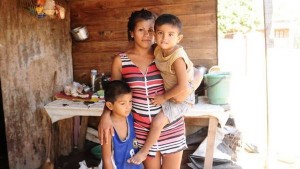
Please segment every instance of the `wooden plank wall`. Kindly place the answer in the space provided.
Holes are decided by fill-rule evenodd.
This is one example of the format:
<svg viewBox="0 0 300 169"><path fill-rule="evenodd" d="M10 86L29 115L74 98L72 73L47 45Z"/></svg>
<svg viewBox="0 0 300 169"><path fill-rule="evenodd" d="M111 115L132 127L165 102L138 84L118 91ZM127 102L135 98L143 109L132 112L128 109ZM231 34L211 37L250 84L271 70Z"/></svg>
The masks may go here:
<svg viewBox="0 0 300 169"><path fill-rule="evenodd" d="M52 100L53 93L62 90L63 86L73 81L73 72L71 51L70 20L69 5L63 0L61 5L67 9L66 18L63 20L55 20L47 19L39 20L20 7L19 0L0 0L0 64L0 75L2 90L7 143L9 163L10 169L36 169L45 161L46 155L46 147L51 123L48 123L46 114L42 107ZM68 154L72 149L71 130L72 132L72 120L66 121L54 126L54 134L52 138L53 144L57 154ZM63 129L62 135L55 134L58 129ZM56 81L54 84L54 72L56 72Z"/></svg>
<svg viewBox="0 0 300 169"><path fill-rule="evenodd" d="M89 75L91 69L96 69L100 72L109 72L111 64L111 57L120 52L126 50L128 44L127 37L127 21L132 11L138 10L146 8L158 14L167 13L175 14L182 20L184 37L182 43L194 64L210 67L217 64L217 25L216 16L217 0L154 0L148 1L126 0L72 0L71 5L71 27L72 29L78 26L86 26L89 32L89 39L79 42L73 42L72 46L72 50L74 74L74 80L83 83L89 84Z"/></svg>

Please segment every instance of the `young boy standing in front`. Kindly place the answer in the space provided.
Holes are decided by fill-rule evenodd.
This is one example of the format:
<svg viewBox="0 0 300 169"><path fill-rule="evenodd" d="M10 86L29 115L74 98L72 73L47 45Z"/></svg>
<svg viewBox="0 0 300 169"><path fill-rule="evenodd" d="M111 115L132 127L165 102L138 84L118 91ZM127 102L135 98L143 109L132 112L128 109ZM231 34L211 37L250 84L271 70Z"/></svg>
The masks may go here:
<svg viewBox="0 0 300 169"><path fill-rule="evenodd" d="M193 90L192 84L194 73L193 63L191 62L182 46L177 44L182 40L183 36L181 32L182 28L182 24L178 17L170 14L164 14L159 16L155 22L155 37L157 45L154 52L156 66L160 71L164 81L165 93L157 93L157 95L152 98L152 104L162 106L162 111L153 119L148 136L144 145L136 155L128 160L129 163L139 164L147 158L147 155L150 149L157 141L164 126L182 117L191 108L195 101L194 88ZM189 89L190 93L182 103L175 103L170 100L175 97L182 97L187 89ZM176 137L176 133L174 133L174 137ZM177 160L181 160L181 158Z"/></svg>
<svg viewBox="0 0 300 169"><path fill-rule="evenodd" d="M132 104L132 95L131 90L127 83L119 80L109 82L107 89L105 91L105 106L112 111L111 116L115 132L114 137L109 136L108 144L102 144L102 164L105 169L142 169L142 165L139 165L127 163L127 159L131 158L138 150L138 147L133 126L133 118L131 114Z"/></svg>

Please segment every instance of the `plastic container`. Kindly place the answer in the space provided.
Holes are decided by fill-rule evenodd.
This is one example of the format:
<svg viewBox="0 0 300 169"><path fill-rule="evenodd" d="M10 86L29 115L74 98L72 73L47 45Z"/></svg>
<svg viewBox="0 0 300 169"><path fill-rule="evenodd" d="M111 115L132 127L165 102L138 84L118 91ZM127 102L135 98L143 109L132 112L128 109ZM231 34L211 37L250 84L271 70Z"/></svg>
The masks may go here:
<svg viewBox="0 0 300 169"><path fill-rule="evenodd" d="M101 159L102 154L102 150L100 145L98 145L94 147L90 150L91 152L96 158Z"/></svg>
<svg viewBox="0 0 300 169"><path fill-rule="evenodd" d="M98 89L97 93L100 99L104 99L104 96L105 92L103 88L102 82L100 80L99 85L99 91Z"/></svg>
<svg viewBox="0 0 300 169"><path fill-rule="evenodd" d="M204 75L204 79L207 86L207 96L209 100L210 104L219 105L221 105L228 104L228 100L230 91L230 80L231 74L228 72L217 72L219 73L213 72L215 73L211 73Z"/></svg>

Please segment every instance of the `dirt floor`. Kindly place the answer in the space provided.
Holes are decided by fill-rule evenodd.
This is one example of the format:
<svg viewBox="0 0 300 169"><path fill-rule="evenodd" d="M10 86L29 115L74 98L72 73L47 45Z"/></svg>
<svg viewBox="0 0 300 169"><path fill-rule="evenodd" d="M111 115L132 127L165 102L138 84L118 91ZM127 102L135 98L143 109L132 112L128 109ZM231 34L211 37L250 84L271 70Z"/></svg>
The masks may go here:
<svg viewBox="0 0 300 169"><path fill-rule="evenodd" d="M71 152L69 156L61 156L57 159L55 167L57 169L77 169L80 167L79 163L83 161L85 161L87 165L87 167L92 167L90 168L96 167L98 166L101 160L96 157L96 156L92 154L91 149L98 145L98 144L94 143L90 141L86 140L85 146L85 150L83 151L79 151L78 149L74 149L72 153ZM185 150L183 154L182 163L181 169L188 169L192 168L187 164L191 161L188 159L189 155L193 153L204 139L206 134L207 134L207 128L202 128L202 129L195 133L187 137L188 149ZM225 163L216 161L215 163L214 161L214 169L241 169L241 167L235 163L231 162L229 162ZM204 162L203 159L200 159L197 162L198 167L202 167Z"/></svg>
<svg viewBox="0 0 300 169"><path fill-rule="evenodd" d="M96 158L89 152L91 151L85 151L81 152L74 150L76 151L72 152L69 156L62 156L58 159L58 163L55 168L58 169L79 169L80 166L79 163L80 162L84 160L85 160L86 163L88 167L97 167L100 162L100 160ZM232 163L226 163L222 164L218 163L214 163L214 165L213 169L242 169L242 167L236 164ZM187 164L183 164L181 167L181 169L192 169Z"/></svg>
<svg viewBox="0 0 300 169"><path fill-rule="evenodd" d="M55 167L55 169L79 169L80 166L79 163L80 162L84 160L86 163L88 167L97 167L99 164L101 160L92 154L90 150L94 147L98 145L98 144L88 141L86 141L85 148L83 151L79 151L78 149L74 149L68 156L61 156L57 159Z"/></svg>

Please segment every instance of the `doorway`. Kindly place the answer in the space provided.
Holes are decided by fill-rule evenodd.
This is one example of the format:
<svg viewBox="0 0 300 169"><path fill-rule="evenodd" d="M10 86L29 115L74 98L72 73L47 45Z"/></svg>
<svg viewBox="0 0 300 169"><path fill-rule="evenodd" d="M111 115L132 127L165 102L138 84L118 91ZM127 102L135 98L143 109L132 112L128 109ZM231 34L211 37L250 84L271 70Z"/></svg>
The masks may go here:
<svg viewBox="0 0 300 169"><path fill-rule="evenodd" d="M244 141L252 143L258 147L258 153L252 153L247 157L245 168L270 169L296 169L300 168L300 149L298 145L300 140L296 135L298 131L297 127L298 121L298 102L300 94L300 79L295 77L300 70L299 64L300 60L300 12L297 7L300 5L300 1L294 0L288 2L284 0L266 0L262 1L252 0L243 0L243 2L250 2L254 5L252 9L257 5L259 10L254 12L252 16L259 14L258 16L262 17L263 24L250 31L243 33L236 33L230 37L219 37L218 42L219 65L227 71L232 71L231 101L233 112L237 125L242 131ZM240 9L239 16L242 16L240 5L235 8L230 4L231 9ZM238 2L233 0L220 0L217 2L234 2ZM255 164L257 167L250 167ZM257 166L260 161L261 165ZM252 20L248 17L248 21Z"/></svg>
<svg viewBox="0 0 300 169"><path fill-rule="evenodd" d="M229 0L218 0L218 64L223 72L231 72L230 97L231 115L235 119L236 127L241 133L241 146L237 153L237 163L244 169L264 169L266 164L267 140L267 106L266 73L265 45L264 28L263 1L245 0L241 1ZM244 22L246 20L249 22Z"/></svg>
<svg viewBox="0 0 300 169"><path fill-rule="evenodd" d="M296 78L296 72L300 72L300 66L299 68L300 58L300 12L298 9L300 2L296 0L287 1L281 0L266 0L268 7L266 7L266 25L268 25L266 32L267 32L266 36L267 44L266 48L267 52L268 90L268 98L269 116L268 120L269 134L269 151L268 166L275 169L279 168L292 169L300 168L300 151L299 142L300 140L297 135L298 131L297 123L299 123L298 110L300 91L300 82L299 78Z"/></svg>

